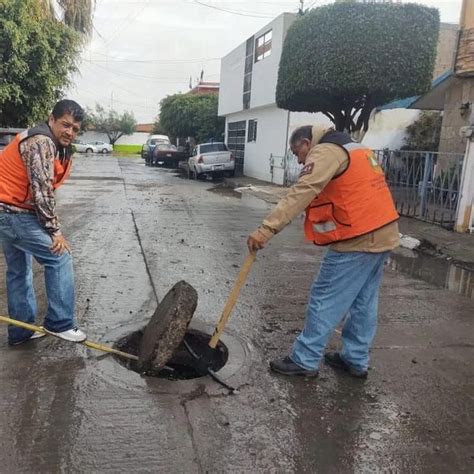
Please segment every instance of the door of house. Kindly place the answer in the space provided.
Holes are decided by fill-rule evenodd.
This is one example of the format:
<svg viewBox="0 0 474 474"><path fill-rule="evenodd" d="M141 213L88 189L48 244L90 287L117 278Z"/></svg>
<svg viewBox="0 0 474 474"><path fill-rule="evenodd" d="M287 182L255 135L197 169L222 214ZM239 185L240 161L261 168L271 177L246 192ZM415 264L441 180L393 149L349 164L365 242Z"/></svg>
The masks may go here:
<svg viewBox="0 0 474 474"><path fill-rule="evenodd" d="M228 126L227 145L234 155L235 161L235 174L242 177L244 169L245 144L246 140L246 121L230 122Z"/></svg>

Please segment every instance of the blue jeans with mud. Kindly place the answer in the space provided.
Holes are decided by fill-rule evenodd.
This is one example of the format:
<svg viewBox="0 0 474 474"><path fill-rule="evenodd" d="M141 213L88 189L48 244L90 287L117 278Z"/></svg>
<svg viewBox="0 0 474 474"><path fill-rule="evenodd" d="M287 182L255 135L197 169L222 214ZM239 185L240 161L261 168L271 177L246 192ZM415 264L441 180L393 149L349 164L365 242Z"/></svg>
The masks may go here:
<svg viewBox="0 0 474 474"><path fill-rule="evenodd" d="M337 252L328 250L323 260L319 273L311 288L304 329L295 341L290 358L298 365L309 370L317 370L324 354L324 350L335 328L346 317L342 332L342 350L340 354L344 361L360 371L367 371L369 362L369 350L376 333L379 291L385 263L390 252L377 253L357 252Z"/></svg>
<svg viewBox="0 0 474 474"><path fill-rule="evenodd" d="M44 277L48 306L43 326L51 331L60 332L74 328L74 309L75 299L74 278L72 256L67 252L62 255L56 255L51 252L52 238L43 228L34 214L0 212L0 241L2 245L7 268L6 273L6 281L9 317L27 323L34 324L37 311L36 299L33 284L33 272L32 268L33 258L44 267ZM12 344L28 339L33 333L29 330L9 325L8 332L8 341Z"/></svg>

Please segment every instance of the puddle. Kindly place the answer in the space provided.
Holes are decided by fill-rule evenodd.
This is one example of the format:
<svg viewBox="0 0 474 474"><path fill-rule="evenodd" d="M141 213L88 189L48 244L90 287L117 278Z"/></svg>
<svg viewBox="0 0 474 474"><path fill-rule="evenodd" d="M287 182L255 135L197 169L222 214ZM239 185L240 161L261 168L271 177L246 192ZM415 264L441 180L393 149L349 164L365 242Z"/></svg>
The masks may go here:
<svg viewBox="0 0 474 474"><path fill-rule="evenodd" d="M208 189L209 192L220 195L220 196L239 199L243 203L249 206L263 209L267 209L273 205L268 203L262 199L245 192L240 192L231 187L219 185L212 188Z"/></svg>
<svg viewBox="0 0 474 474"><path fill-rule="evenodd" d="M182 343L175 352L172 358L162 370L157 373L144 374L153 377L164 378L170 380L190 380L208 375L198 368L196 361L188 351L183 343ZM210 337L209 335L194 329L189 329L186 333L185 340L195 353L199 355L203 354L208 344ZM115 345L117 349L134 355L138 355L138 348L144 331L140 329L129 334L119 340ZM214 353L210 365L211 369L216 372L223 368L227 362L229 355L226 345L220 341ZM117 356L116 360L123 366L135 372L140 373L137 367L137 363Z"/></svg>
<svg viewBox="0 0 474 474"><path fill-rule="evenodd" d="M405 250L392 253L388 263L389 268L403 273L458 294L466 296L471 299L474 299L474 272L441 258L437 258L421 254L413 251Z"/></svg>

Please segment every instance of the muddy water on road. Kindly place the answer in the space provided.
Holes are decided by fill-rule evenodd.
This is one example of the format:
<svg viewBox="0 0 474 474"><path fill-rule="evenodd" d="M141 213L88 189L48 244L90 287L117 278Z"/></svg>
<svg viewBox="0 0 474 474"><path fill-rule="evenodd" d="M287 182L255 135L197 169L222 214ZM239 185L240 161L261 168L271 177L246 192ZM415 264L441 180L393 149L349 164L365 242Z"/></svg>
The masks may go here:
<svg viewBox="0 0 474 474"><path fill-rule="evenodd" d="M308 291L324 251L304 243L299 218L259 254L227 329L245 340L251 359L244 369L246 383L237 395L229 397L211 382L204 382L193 391L153 391L149 382L113 384L107 366L131 373L114 361L50 338L11 350L5 345L5 328L0 328L0 381L2 389L0 408L1 466L7 472L355 472L378 471L459 472L471 462L472 365L472 300L387 268L380 301L380 324L373 350L369 380L362 384L322 366L319 380L280 378L268 372L268 360L287 354L303 323ZM185 278L198 290L199 302L195 317L211 325L216 322L246 254L245 239L272 207L260 201L208 191L212 183L182 180L165 170L147 167L137 158L89 157L77 160L72 181L62 189L59 198L65 233L72 242L76 268L78 320L92 338L111 343L107 335L132 323L140 327L152 315L157 301L178 281ZM0 291L1 310L6 311L5 293ZM330 343L332 348L341 344L337 334Z"/></svg>
<svg viewBox="0 0 474 474"><path fill-rule="evenodd" d="M474 271L460 264L452 263L444 258L431 256L405 249L398 249L391 257L388 263L391 269L411 276L434 285L438 287L443 288L460 295L466 296L471 299L474 299Z"/></svg>

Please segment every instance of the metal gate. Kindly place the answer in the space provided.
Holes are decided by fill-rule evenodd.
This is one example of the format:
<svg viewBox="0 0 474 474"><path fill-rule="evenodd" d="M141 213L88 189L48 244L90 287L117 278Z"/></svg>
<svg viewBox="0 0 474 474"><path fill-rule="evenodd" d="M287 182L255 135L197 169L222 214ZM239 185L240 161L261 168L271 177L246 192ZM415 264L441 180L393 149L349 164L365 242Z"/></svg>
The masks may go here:
<svg viewBox="0 0 474 474"><path fill-rule="evenodd" d="M271 182L281 183L285 186L290 186L296 183L298 180L302 167L298 162L297 157L289 149L286 155L282 156L271 154L269 162L270 164L270 170Z"/></svg>
<svg viewBox="0 0 474 474"><path fill-rule="evenodd" d="M227 144L229 149L233 152L235 160L235 174L242 177L244 168L245 143L246 135L246 121L239 121L237 122L229 122L228 127Z"/></svg>
<svg viewBox="0 0 474 474"><path fill-rule="evenodd" d="M450 228L454 225L459 197L464 154L426 152L381 150L375 152L378 160L385 172L386 178L400 214L443 225Z"/></svg>

